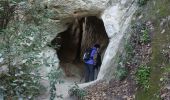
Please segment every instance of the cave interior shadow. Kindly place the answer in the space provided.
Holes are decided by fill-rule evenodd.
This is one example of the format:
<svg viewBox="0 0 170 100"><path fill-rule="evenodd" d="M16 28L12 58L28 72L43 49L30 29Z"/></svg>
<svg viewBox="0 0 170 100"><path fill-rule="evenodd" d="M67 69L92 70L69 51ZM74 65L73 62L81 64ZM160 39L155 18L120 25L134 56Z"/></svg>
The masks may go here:
<svg viewBox="0 0 170 100"><path fill-rule="evenodd" d="M97 43L101 45L100 54L102 55L102 59L104 54L104 53L109 42L109 39L105 30L104 24L103 21L95 16L89 16L87 17L79 18L75 18L74 20L69 26L67 30L58 34L51 42L52 46L55 47L56 51L57 54L60 61L60 66L64 71L66 77L78 77L79 79L83 77L84 75L84 64L82 58L84 53L87 48L91 47L95 44Z"/></svg>

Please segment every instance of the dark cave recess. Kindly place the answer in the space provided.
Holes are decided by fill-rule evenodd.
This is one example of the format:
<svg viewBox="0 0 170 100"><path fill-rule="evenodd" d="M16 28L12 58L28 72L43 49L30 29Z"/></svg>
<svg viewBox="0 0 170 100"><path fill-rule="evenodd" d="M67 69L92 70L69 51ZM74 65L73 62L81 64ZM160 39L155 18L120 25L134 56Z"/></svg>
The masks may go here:
<svg viewBox="0 0 170 100"><path fill-rule="evenodd" d="M71 67L69 66L79 67L82 72L83 67L83 63L82 58L84 52L86 48L91 47L95 44L97 43L100 44L101 48L100 53L103 55L107 46L109 42L109 39L105 30L104 24L102 20L94 16L88 16L90 17L78 18L74 19L73 23L70 24L68 29L65 31L58 34L55 39L52 40L51 43L53 46L57 45L61 45L56 49L58 57L59 57L61 67L64 67L66 73ZM66 70L65 68L66 66Z"/></svg>

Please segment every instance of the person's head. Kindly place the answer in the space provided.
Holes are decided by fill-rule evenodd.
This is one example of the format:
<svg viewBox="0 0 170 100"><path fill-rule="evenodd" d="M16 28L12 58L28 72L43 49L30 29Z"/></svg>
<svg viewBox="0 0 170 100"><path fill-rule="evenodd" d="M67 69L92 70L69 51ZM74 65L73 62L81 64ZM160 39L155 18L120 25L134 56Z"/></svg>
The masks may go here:
<svg viewBox="0 0 170 100"><path fill-rule="evenodd" d="M98 51L100 49L100 45L99 44L95 44L94 47L97 48Z"/></svg>

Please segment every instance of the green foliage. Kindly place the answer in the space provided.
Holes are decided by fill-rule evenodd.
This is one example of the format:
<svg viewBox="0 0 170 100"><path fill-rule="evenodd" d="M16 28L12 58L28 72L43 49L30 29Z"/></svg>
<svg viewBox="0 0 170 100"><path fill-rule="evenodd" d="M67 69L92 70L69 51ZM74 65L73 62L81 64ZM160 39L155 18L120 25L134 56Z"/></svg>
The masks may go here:
<svg viewBox="0 0 170 100"><path fill-rule="evenodd" d="M123 63L119 63L119 64L116 70L116 77L118 80L122 80L126 77L128 73L126 68L124 68L126 67L121 64Z"/></svg>
<svg viewBox="0 0 170 100"><path fill-rule="evenodd" d="M140 41L145 44L149 43L150 42L150 38L148 32L148 30L146 29L142 30L141 29L142 34L140 38Z"/></svg>
<svg viewBox="0 0 170 100"><path fill-rule="evenodd" d="M170 68L165 68L165 71L170 73Z"/></svg>
<svg viewBox="0 0 170 100"><path fill-rule="evenodd" d="M148 44L151 40L151 38L149 34L150 30L149 29L146 25L147 24L140 22L142 23L137 23L132 26L135 36L136 40L134 40L138 42L136 43L143 44Z"/></svg>
<svg viewBox="0 0 170 100"><path fill-rule="evenodd" d="M122 53L121 54L118 58L119 58L117 62L118 62L118 65L115 73L116 77L118 80L122 80L125 79L128 74L128 68L127 63L130 63L134 55L133 50L134 50L134 46L132 42L131 44L131 41L127 40L129 41L126 41L124 46L125 48L124 47L124 52Z"/></svg>
<svg viewBox="0 0 170 100"><path fill-rule="evenodd" d="M50 82L50 100L54 100L56 96L56 87L55 86L58 82L59 84L63 83L63 81L59 79L63 74L62 70L60 69L55 69L51 70L51 72L47 75L49 76L47 76ZM62 95L60 95L56 97L61 98L62 98Z"/></svg>
<svg viewBox="0 0 170 100"><path fill-rule="evenodd" d="M129 43L131 42L127 41L126 42L124 46L125 48L124 47L124 52L119 55L117 55L118 60L117 58L116 62L118 63L115 73L116 79L120 80L120 81L124 79L125 79L128 74L128 71L126 67L127 67L126 64L130 62L133 56L133 45Z"/></svg>
<svg viewBox="0 0 170 100"><path fill-rule="evenodd" d="M126 43L125 46L125 51L129 54L131 54L133 50L133 48L132 44L128 43Z"/></svg>
<svg viewBox="0 0 170 100"><path fill-rule="evenodd" d="M41 77L38 73L34 72L34 73L29 71L31 70L25 66L21 66L20 68L13 66L13 71L12 71L14 75L6 74L1 74L0 79L0 80L4 80L0 83L2 87L3 85L4 95L5 99L10 99L8 98L14 99L21 98L28 99L32 99L37 96L44 87L40 84L40 81ZM29 70L26 70L27 69Z"/></svg>
<svg viewBox="0 0 170 100"><path fill-rule="evenodd" d="M11 17L15 14L14 10L15 12L15 7L16 7L18 3L25 1L28 1L26 0L1 0L0 3L0 32L1 30L1 29L5 29L5 28L10 20L13 18Z"/></svg>
<svg viewBox="0 0 170 100"><path fill-rule="evenodd" d="M149 67L145 65L141 65L138 69L136 75L136 79L138 84L141 85L146 91L149 87L149 77L151 72L150 71L150 67Z"/></svg>
<svg viewBox="0 0 170 100"><path fill-rule="evenodd" d="M15 100L19 98L26 99L26 100L30 99L34 99L42 90L42 88L40 84L41 77L39 71L40 67L45 65L47 67L53 66L54 69L54 64L52 63L56 63L56 59L44 58L44 54L42 50L46 47L47 40L48 41L49 41L47 35L51 34L55 34L55 25L54 23L50 23L46 16L45 18L44 15L44 8L39 4L41 3L36 3L33 5L29 5L26 3L22 3L25 9L23 16L29 16L31 20L21 19L20 16L15 13L15 15L14 15L16 19L11 20L10 23L5 27L6 28L1 30L0 39L0 59L4 59L0 63L0 67L5 65L6 66L7 66L8 71L3 74L1 72L0 77L1 81L0 84L5 94L4 94L6 99L10 99ZM55 72L51 71L52 74L49 74L49 79L53 87L56 82L57 78L57 75L60 76L60 74L54 74L59 72L55 70ZM50 63L47 61L51 60L51 62Z"/></svg>
<svg viewBox="0 0 170 100"><path fill-rule="evenodd" d="M146 4L148 0L138 0L139 7L140 6L142 6Z"/></svg>
<svg viewBox="0 0 170 100"><path fill-rule="evenodd" d="M129 42L128 41L125 45L126 58L125 56L124 60L125 58L124 63L125 63L129 62L133 57L134 55L133 50L134 48L133 43Z"/></svg>
<svg viewBox="0 0 170 100"><path fill-rule="evenodd" d="M2 65L7 65L9 70L6 75L2 75L1 80L3 80L4 81L0 83L4 88L5 92L5 98L13 98L11 99L19 98L32 99L39 94L41 87L40 82L41 76L39 75L38 68L39 67L43 64L41 64L41 59L39 56L38 52L42 51L40 50L41 46L34 45L41 42L41 39L39 38L31 43L31 38L28 38L28 37L32 32L35 36L38 35L39 35L39 33L35 27L27 27L27 29L24 29L20 35L14 30L16 30L18 25L14 24L16 25L12 24L15 26L11 27L6 27L8 28L4 29L2 34L0 35L2 36L4 41L1 42L0 48L1 48L0 52L2 56L3 60L4 58Z"/></svg>
<svg viewBox="0 0 170 100"><path fill-rule="evenodd" d="M84 98L87 94L87 92L83 89L79 88L79 87L75 82L75 86L72 87L69 91L70 96L74 96L78 98L78 100L84 100Z"/></svg>

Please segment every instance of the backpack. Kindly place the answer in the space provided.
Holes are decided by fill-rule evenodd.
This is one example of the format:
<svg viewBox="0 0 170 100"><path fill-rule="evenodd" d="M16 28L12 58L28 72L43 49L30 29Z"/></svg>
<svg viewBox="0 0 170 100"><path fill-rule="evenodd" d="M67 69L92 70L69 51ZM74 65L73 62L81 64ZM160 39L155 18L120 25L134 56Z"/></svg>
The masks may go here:
<svg viewBox="0 0 170 100"><path fill-rule="evenodd" d="M92 48L88 48L88 50L87 48L84 54L83 59L85 62L89 60L90 60L91 56Z"/></svg>

